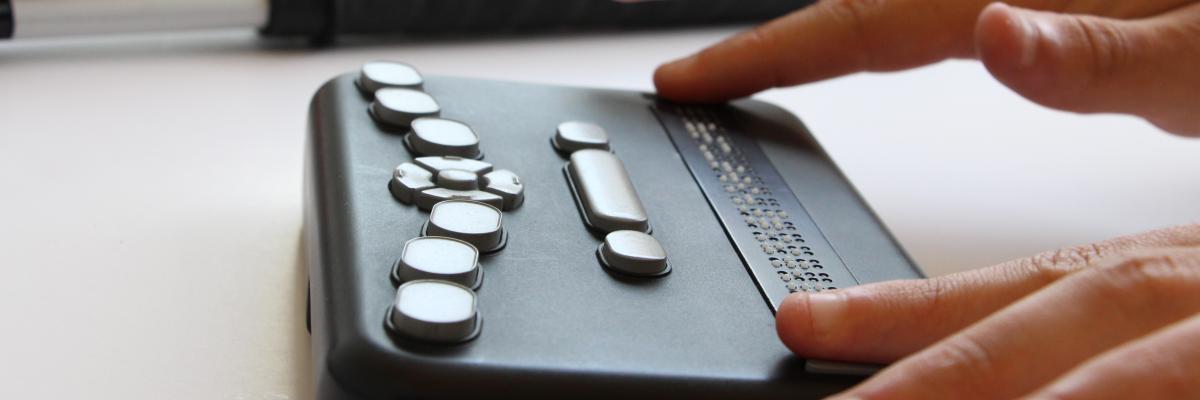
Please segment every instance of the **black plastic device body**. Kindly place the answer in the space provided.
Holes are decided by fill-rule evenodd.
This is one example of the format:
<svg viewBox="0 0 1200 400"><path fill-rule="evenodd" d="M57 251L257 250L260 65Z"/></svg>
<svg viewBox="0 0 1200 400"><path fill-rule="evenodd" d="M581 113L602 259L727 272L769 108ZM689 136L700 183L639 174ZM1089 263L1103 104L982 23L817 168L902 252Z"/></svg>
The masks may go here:
<svg viewBox="0 0 1200 400"><path fill-rule="evenodd" d="M394 200L387 187L394 166L412 159L401 134L381 127L366 112L371 99L359 91L349 73L324 84L311 102L305 183L305 244L310 282L311 329L316 391L320 399L391 399L398 398L565 395L587 398L819 398L849 387L860 378L813 374L776 339L773 308L782 297L773 294L788 283L776 278L757 244L753 229L741 215L731 219L726 201L744 194L708 181L713 170L693 160L706 136L689 132L688 123L738 146L782 207L793 195L795 232L802 232L816 256L826 259L824 269L808 266L817 278L825 270L841 286L922 276L797 118L777 107L753 99L703 108L663 103L645 93L428 76L423 88L442 105L442 116L467 123L479 133L484 160L517 173L526 185L524 205L503 215L508 241L505 249L480 260L487 276L478 293L482 330L476 339L460 345L427 344L391 335L383 323L397 291L389 273L405 241L418 235L429 214ZM562 171L566 159L549 144L557 124L569 120L592 121L609 131L613 151L622 160L654 226L653 235L666 249L673 271L662 278L632 278L609 273L594 256L601 238L585 227Z"/></svg>
<svg viewBox="0 0 1200 400"><path fill-rule="evenodd" d="M12 37L14 30L14 19L13 12L10 0L0 0L0 39L6 39Z"/></svg>
<svg viewBox="0 0 1200 400"><path fill-rule="evenodd" d="M442 33L542 31L560 29L619 28L636 28L761 21L778 16L810 4L812 0L728 0L619 2L611 0L271 0L268 24L261 31L267 35L303 35L331 37L339 34Z"/></svg>

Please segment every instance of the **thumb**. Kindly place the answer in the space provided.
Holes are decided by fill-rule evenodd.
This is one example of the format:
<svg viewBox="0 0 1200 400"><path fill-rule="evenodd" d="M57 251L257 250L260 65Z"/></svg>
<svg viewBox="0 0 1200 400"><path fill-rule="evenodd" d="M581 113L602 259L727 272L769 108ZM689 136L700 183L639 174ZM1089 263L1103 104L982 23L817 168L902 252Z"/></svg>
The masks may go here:
<svg viewBox="0 0 1200 400"><path fill-rule="evenodd" d="M1200 80L1195 73L1200 67L1200 3L1146 19L1122 20L1091 16L1032 11L994 2L980 14L976 27L976 44L981 60L996 78L1019 94L1045 106L1082 113L1111 112L1129 113L1143 117L1165 130L1181 134L1200 135L1200 118L1194 110L1200 91Z"/></svg>

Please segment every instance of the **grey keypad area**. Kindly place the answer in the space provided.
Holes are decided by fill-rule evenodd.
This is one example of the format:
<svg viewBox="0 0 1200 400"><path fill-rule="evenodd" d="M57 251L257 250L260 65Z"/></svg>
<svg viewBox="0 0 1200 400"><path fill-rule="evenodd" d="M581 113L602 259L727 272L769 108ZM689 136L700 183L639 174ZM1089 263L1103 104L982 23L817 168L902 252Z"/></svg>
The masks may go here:
<svg viewBox="0 0 1200 400"><path fill-rule="evenodd" d="M849 272L841 259L754 141L733 131L730 124L714 109L673 105L658 105L654 110L731 237L738 251L773 308L777 307L788 294L796 292L816 292L857 285L857 281Z"/></svg>
<svg viewBox="0 0 1200 400"><path fill-rule="evenodd" d="M617 274L641 278L658 278L670 273L666 250L650 233L651 225L645 208L621 159L610 150L608 136L604 128L596 124L579 121L567 121L559 125L551 141L553 148L568 158L564 173L585 224L593 231L604 234L604 239L597 250L597 257L604 268Z"/></svg>
<svg viewBox="0 0 1200 400"><path fill-rule="evenodd" d="M431 343L455 344L473 340L481 332L475 290L483 284L483 270L479 262L480 254L497 252L505 246L507 234L503 227L503 211L519 208L524 202L524 186L516 172L496 168L481 159L480 138L473 128L464 122L440 118L441 106L434 97L422 91L424 79L416 69L404 63L378 61L365 64L360 71L356 86L372 100L366 111L375 122L403 135L405 146L417 157L395 167L387 188L396 200L430 212L419 236L406 241L392 269L391 278L397 286L394 301L384 321L390 331L405 338Z"/></svg>

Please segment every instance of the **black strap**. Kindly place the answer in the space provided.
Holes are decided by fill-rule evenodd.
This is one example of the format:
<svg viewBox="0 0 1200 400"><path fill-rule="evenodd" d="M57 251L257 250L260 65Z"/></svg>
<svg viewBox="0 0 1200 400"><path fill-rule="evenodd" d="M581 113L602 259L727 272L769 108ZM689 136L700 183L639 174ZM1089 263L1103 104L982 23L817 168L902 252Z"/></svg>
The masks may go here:
<svg viewBox="0 0 1200 400"><path fill-rule="evenodd" d="M12 37L14 30L14 22L13 11L9 0L0 0L0 39L7 39Z"/></svg>

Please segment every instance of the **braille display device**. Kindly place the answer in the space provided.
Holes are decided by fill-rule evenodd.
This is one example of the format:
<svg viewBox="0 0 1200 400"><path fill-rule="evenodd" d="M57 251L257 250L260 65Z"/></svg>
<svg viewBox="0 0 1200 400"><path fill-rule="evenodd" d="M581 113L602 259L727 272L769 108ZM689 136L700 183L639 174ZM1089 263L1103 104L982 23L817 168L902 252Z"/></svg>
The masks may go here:
<svg viewBox="0 0 1200 400"><path fill-rule="evenodd" d="M868 367L796 358L776 338L774 312L784 297L793 292L815 292L886 280L922 276L796 117L777 107L752 99L717 105L682 105L659 100L653 94L444 77L426 77L405 63L369 62L358 71L335 78L319 89L311 104L305 174L305 241L310 283L310 325L317 396L322 399L375 399L552 395L616 398L818 398L850 387Z"/></svg>

